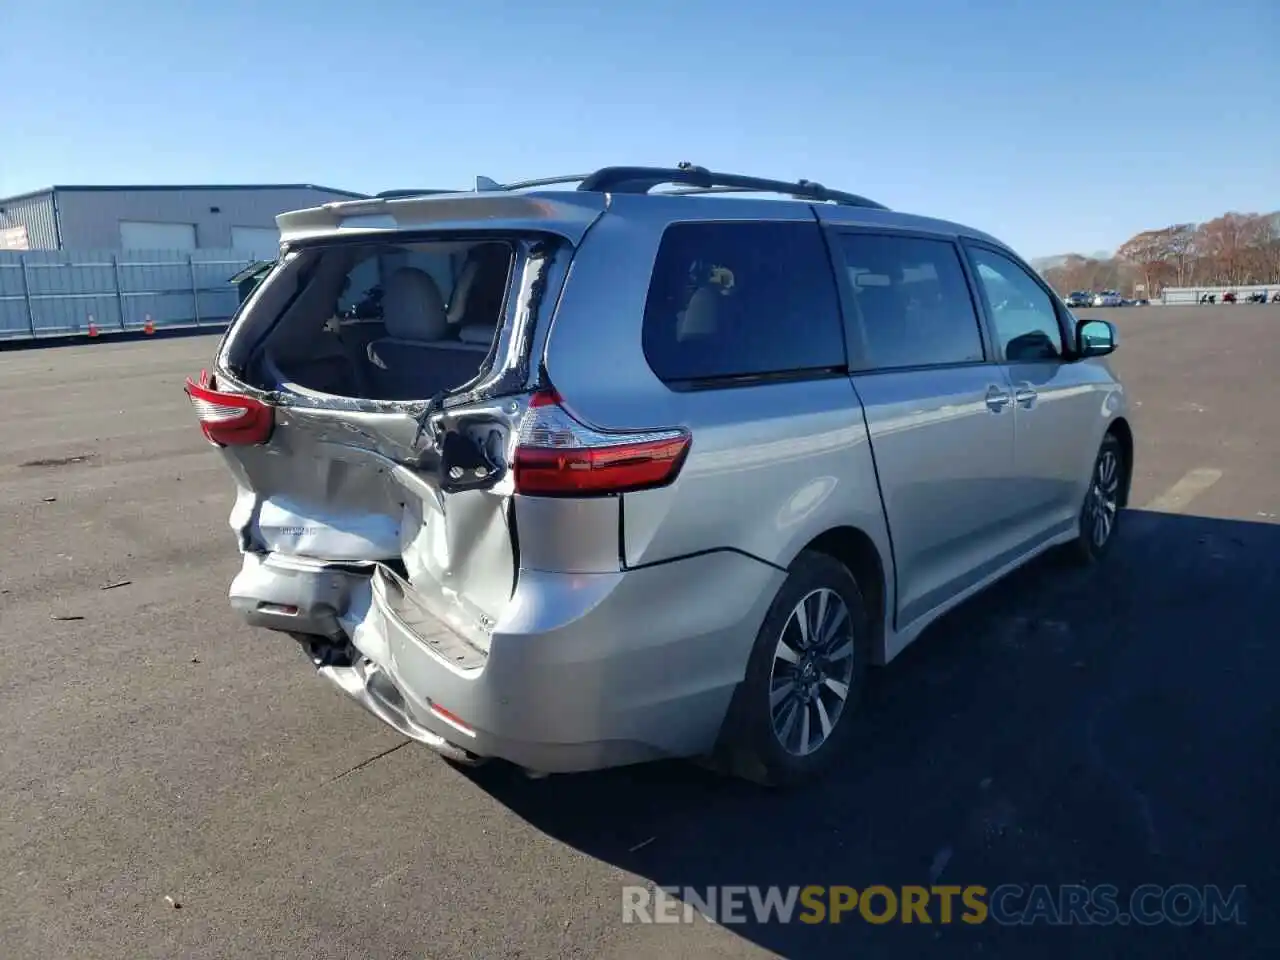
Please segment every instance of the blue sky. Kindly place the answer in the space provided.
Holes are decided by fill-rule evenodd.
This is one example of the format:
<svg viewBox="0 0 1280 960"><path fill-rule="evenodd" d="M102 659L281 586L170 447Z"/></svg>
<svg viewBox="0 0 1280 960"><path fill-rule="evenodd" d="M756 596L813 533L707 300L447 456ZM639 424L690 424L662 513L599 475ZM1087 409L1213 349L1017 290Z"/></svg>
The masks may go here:
<svg viewBox="0 0 1280 960"><path fill-rule="evenodd" d="M390 0L246 2L242 0L44 0L4 3L4 82L0 87L0 196L58 183L309 182L362 191L407 187L468 187L477 173L503 179L578 172L613 163L673 164L684 159L714 168L785 178L804 177L874 197L892 207L964 221L998 235L1029 256L1113 248L1139 229L1240 211L1280 210L1280 4L1275 0L1069 0L898 0L867 2L651 1L647 3Z"/></svg>

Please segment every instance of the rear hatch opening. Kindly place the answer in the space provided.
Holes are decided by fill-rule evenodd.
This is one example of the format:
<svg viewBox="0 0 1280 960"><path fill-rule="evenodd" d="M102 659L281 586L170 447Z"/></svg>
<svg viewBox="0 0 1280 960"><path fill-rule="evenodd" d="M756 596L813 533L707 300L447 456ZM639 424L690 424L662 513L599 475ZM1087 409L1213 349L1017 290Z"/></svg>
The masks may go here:
<svg viewBox="0 0 1280 960"><path fill-rule="evenodd" d="M509 237L455 237L342 240L317 242L288 253L250 298L222 347L219 366L247 386L278 395L283 402L323 407L329 399L367 401L373 410L392 402L419 402L479 384L492 371L509 311L509 293L517 269L529 266L531 245Z"/></svg>

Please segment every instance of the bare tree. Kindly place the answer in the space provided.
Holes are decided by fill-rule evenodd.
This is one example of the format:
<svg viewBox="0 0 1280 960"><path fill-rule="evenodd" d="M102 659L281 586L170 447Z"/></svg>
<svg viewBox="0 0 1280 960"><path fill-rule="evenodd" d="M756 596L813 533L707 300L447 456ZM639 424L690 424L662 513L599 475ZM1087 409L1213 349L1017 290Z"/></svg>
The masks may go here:
<svg viewBox="0 0 1280 960"><path fill-rule="evenodd" d="M1247 267L1247 282L1264 283L1280 277L1280 214L1268 214L1266 215L1253 215L1244 226L1245 259Z"/></svg>
<svg viewBox="0 0 1280 960"><path fill-rule="evenodd" d="M1075 290L1127 289L1141 281L1152 296L1159 285L1171 283L1177 286L1267 284L1280 285L1280 211L1268 214L1230 212L1202 224L1183 223L1141 232L1122 244L1115 258L1097 259L1071 253L1043 273L1048 282L1063 293Z"/></svg>
<svg viewBox="0 0 1280 960"><path fill-rule="evenodd" d="M1145 291L1150 295L1154 290L1154 281L1162 277L1172 255L1170 250L1171 228L1144 231L1131 238L1122 245L1117 252L1117 258L1132 265L1143 279Z"/></svg>
<svg viewBox="0 0 1280 960"><path fill-rule="evenodd" d="M1263 216L1263 224L1260 233L1265 253L1264 257L1265 273L1262 282L1271 283L1280 282L1280 211Z"/></svg>
<svg viewBox="0 0 1280 960"><path fill-rule="evenodd" d="M1230 212L1200 225L1196 242L1201 248L1203 257L1208 261L1212 282L1233 285L1243 283L1248 279L1252 248L1258 232L1259 215Z"/></svg>
<svg viewBox="0 0 1280 960"><path fill-rule="evenodd" d="M1186 286L1191 282L1195 259L1197 255L1196 242L1198 234L1196 223L1183 223L1167 227L1168 236L1166 242L1169 260L1174 272L1176 286Z"/></svg>

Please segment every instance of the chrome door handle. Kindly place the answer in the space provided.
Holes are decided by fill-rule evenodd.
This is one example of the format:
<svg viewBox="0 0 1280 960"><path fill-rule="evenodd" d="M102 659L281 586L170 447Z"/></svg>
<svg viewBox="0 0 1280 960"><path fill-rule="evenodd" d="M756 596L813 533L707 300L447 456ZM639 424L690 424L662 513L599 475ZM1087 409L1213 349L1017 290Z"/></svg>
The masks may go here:
<svg viewBox="0 0 1280 960"><path fill-rule="evenodd" d="M1033 407L1038 395L1037 391L1032 387L1030 383L1025 383L1018 386L1015 391L1014 398L1016 403L1025 409L1030 409Z"/></svg>
<svg viewBox="0 0 1280 960"><path fill-rule="evenodd" d="M1011 398L1009 393L994 385L991 385L986 394L985 401L988 408L992 413L1001 413L1009 403Z"/></svg>

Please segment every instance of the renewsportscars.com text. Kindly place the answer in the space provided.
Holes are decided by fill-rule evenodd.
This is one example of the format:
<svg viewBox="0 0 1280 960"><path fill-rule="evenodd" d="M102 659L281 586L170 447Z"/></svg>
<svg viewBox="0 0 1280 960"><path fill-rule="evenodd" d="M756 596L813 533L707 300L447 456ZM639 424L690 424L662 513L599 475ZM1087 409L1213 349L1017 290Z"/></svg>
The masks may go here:
<svg viewBox="0 0 1280 960"><path fill-rule="evenodd" d="M1240 885L1228 889L1212 885L1141 885L1125 893L1113 885L1034 885L1008 884L991 887L979 885L887 886L721 886L717 887L629 886L622 888L622 919L624 923L691 923L701 919L725 925L739 924L864 922L874 924L978 924L1067 926L1245 924L1246 889Z"/></svg>

